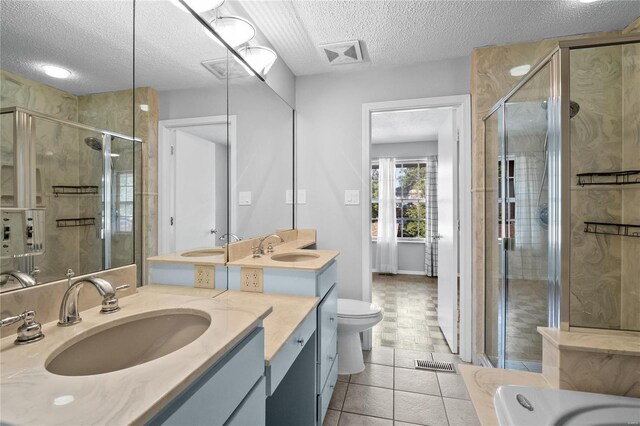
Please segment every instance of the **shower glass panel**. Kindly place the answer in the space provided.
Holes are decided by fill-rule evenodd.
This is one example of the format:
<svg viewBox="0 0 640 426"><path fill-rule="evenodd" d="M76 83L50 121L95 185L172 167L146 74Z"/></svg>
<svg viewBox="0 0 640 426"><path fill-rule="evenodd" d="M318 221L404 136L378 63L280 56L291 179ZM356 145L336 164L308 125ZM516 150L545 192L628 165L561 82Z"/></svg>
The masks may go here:
<svg viewBox="0 0 640 426"><path fill-rule="evenodd" d="M500 323L501 291L503 280L501 240L501 228L499 224L499 218L501 214L499 210L500 172L502 168L500 162L501 155L500 128L502 109L494 112L485 122L485 205L485 325L485 352L491 363L495 366L499 366L500 354L500 344L502 340Z"/></svg>
<svg viewBox="0 0 640 426"><path fill-rule="evenodd" d="M14 169L15 156L14 151L13 120L16 118L14 113L0 114L0 201L1 207L15 207L15 194L16 190L15 186Z"/></svg>
<svg viewBox="0 0 640 426"><path fill-rule="evenodd" d="M542 340L537 330L537 326L547 326L548 320L549 206L549 133L548 121L551 86L550 63L542 68L507 101L504 108L505 130L505 143L501 169L502 189L498 209L503 211L502 221L503 235L505 285L503 297L506 303L505 346L505 364L507 368L541 370Z"/></svg>
<svg viewBox="0 0 640 426"><path fill-rule="evenodd" d="M111 141L111 161L109 165L111 170L111 227L110 268L127 265L134 262L134 233L135 213L134 209L135 183L135 144L130 141L112 136Z"/></svg>

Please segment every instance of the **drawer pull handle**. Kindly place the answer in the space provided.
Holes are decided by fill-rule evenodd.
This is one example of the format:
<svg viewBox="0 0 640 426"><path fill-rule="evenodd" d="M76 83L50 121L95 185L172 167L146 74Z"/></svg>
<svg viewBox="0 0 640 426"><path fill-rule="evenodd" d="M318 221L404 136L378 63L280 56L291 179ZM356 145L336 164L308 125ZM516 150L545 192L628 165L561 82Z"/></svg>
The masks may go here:
<svg viewBox="0 0 640 426"><path fill-rule="evenodd" d="M335 385L333 384L331 384L330 387L330 389L334 389Z"/></svg>
<svg viewBox="0 0 640 426"><path fill-rule="evenodd" d="M335 318L333 317L331 317L329 318L330 322L334 322L335 320Z"/></svg>
<svg viewBox="0 0 640 426"><path fill-rule="evenodd" d="M331 362L335 361L333 360L335 359L331 356L328 356L328 360Z"/></svg>
<svg viewBox="0 0 640 426"><path fill-rule="evenodd" d="M305 339L303 338L298 338L296 341L296 343L300 344L300 346L304 346Z"/></svg>

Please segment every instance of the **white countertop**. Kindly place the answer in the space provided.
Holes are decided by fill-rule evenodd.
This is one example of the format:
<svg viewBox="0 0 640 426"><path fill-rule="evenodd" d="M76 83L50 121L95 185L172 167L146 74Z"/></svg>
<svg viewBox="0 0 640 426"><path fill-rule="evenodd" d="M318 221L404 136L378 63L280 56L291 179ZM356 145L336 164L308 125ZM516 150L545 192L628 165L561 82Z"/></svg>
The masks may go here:
<svg viewBox="0 0 640 426"><path fill-rule="evenodd" d="M1 422L11 424L62 424L66 425L89 424L140 424L148 421L251 331L272 311L271 305L255 301L249 303L245 300L197 298L176 295L144 293L120 298L121 311L108 315L100 314L98 307L81 312L83 321L70 327L58 327L55 321L43 325L44 340L23 346L14 345L15 334L0 340L0 362ZM63 376L52 374L45 369L45 363L50 355L70 345L70 340L83 335L90 335L105 328L106 322L121 323L125 317L176 308L203 311L211 318L211 325L198 339L176 351L154 360L129 368L109 373L89 376Z"/></svg>

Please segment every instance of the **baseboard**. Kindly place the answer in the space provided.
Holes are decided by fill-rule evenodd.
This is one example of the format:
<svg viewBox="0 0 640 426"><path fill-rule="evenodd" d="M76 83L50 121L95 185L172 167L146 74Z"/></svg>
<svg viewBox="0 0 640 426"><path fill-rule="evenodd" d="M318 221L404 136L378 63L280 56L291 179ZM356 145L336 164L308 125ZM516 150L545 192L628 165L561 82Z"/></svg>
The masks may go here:
<svg viewBox="0 0 640 426"><path fill-rule="evenodd" d="M402 270L398 270L397 274L406 275L413 275L426 276L426 273L423 271L418 271ZM376 273L378 272L377 269L372 269L372 273Z"/></svg>

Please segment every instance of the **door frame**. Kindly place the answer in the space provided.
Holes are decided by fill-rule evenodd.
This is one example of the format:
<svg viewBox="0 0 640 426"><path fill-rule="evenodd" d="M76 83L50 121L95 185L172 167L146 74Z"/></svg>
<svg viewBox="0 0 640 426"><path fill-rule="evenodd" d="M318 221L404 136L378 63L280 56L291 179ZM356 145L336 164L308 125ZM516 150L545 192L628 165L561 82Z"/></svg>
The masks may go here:
<svg viewBox="0 0 640 426"><path fill-rule="evenodd" d="M163 254L171 252L175 246L175 226L168 225L171 217L175 217L175 158L171 153L171 147L175 141L173 131L181 128L206 125L228 124L227 142L228 152L228 168L227 172L229 189L234 187L237 167L237 119L235 115L228 116L224 115L176 119L160 120L158 124L158 171L163 171L158 173L158 254ZM235 233L236 221L236 193L231 190L228 209L229 233Z"/></svg>
<svg viewBox="0 0 640 426"><path fill-rule="evenodd" d="M458 164L459 181L457 191L460 226L459 236L460 288L460 299L459 354L463 361L472 362L472 333L473 329L472 292L472 207L471 181L472 177L471 148L471 101L470 94L453 96L422 98L370 103L363 104L362 109L362 185L361 189L363 200L369 200L361 203L362 235L362 288L363 300L368 302L372 301L370 218L370 185L371 115L376 112L429 108L456 108L462 116L459 126L459 141ZM363 332L363 348L370 349L372 345L372 329Z"/></svg>

